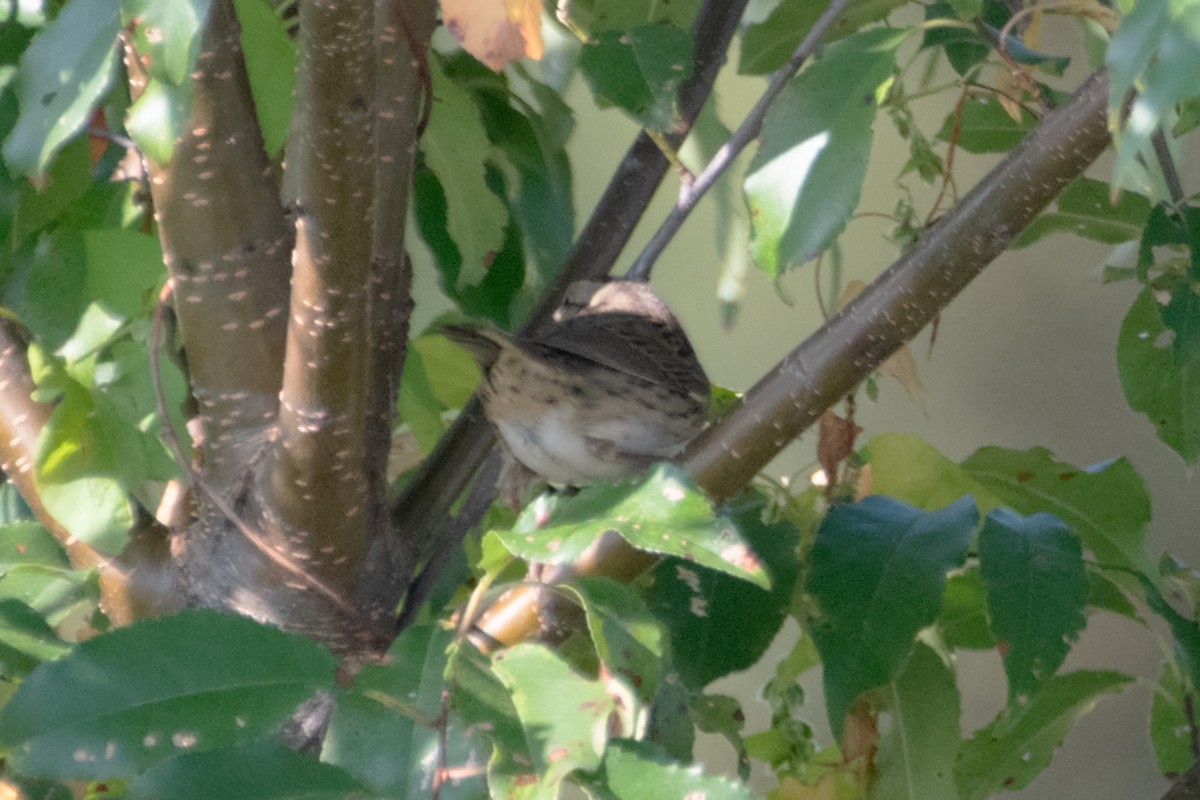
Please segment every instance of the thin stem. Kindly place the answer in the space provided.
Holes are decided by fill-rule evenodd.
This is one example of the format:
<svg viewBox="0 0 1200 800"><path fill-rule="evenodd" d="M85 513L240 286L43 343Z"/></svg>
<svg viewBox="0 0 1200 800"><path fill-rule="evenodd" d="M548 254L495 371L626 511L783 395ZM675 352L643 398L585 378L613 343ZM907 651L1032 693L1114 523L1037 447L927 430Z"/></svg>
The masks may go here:
<svg viewBox="0 0 1200 800"><path fill-rule="evenodd" d="M496 483L500 473L501 460L499 451L494 450L477 475L473 488L456 517L447 521L430 551L429 559L408 589L403 608L395 623L398 634L412 623L431 590L468 532L482 519L494 499Z"/></svg>
<svg viewBox="0 0 1200 800"><path fill-rule="evenodd" d="M1156 159L1162 172L1172 204L1178 207L1182 205L1186 198L1181 178L1170 150L1162 127L1158 127L1152 135L1151 140Z"/></svg>
<svg viewBox="0 0 1200 800"><path fill-rule="evenodd" d="M675 235L700 199L746 147L757 138L769 109L790 80L817 49L827 31L849 4L851 0L834 0L820 17L783 67L775 73L758 102L745 119L694 180L682 186L675 206L627 272L625 277L632 280L647 280L652 266Z"/></svg>

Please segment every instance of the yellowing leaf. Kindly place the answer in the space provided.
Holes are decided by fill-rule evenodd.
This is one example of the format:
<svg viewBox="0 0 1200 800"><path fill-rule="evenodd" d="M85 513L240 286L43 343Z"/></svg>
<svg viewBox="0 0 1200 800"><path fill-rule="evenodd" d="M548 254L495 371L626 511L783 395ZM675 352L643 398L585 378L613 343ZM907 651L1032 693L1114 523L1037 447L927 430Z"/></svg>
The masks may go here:
<svg viewBox="0 0 1200 800"><path fill-rule="evenodd" d="M896 380L917 406L924 412L925 408L923 398L923 385L920 380L915 359L912 354L910 349L906 344L884 362L880 367L880 373Z"/></svg>
<svg viewBox="0 0 1200 800"><path fill-rule="evenodd" d="M536 0L443 0L442 7L445 25L461 46L491 69L499 72L507 63L525 58L540 59L544 50L540 31L541 17L541 4Z"/></svg>
<svg viewBox="0 0 1200 800"><path fill-rule="evenodd" d="M1021 90L1009 72L1001 71L997 76L996 81L997 99L1004 110L1015 123L1021 124L1023 119L1023 108L1017 99L1020 95Z"/></svg>

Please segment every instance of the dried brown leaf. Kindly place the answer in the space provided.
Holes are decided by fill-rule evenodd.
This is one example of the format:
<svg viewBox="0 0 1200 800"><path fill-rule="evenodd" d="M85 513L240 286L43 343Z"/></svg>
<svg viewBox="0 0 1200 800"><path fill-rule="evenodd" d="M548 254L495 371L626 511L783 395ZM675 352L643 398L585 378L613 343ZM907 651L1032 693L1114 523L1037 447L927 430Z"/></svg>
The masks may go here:
<svg viewBox="0 0 1200 800"><path fill-rule="evenodd" d="M443 0L442 5L444 23L449 31L464 48L492 70L499 71L510 62L525 58L540 59L543 52L541 33L541 3L537 0Z"/></svg>
<svg viewBox="0 0 1200 800"><path fill-rule="evenodd" d="M818 460L831 485L837 481L839 464L852 454L855 440L858 434L862 432L862 428L850 421L839 416L831 410L826 410L820 418L817 450Z"/></svg>

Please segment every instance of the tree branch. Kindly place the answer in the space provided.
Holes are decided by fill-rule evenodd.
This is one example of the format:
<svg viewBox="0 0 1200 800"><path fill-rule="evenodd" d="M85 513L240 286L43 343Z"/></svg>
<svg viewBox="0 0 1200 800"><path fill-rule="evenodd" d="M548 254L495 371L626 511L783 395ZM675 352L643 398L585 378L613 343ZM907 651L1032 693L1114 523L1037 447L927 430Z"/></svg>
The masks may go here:
<svg viewBox="0 0 1200 800"><path fill-rule="evenodd" d="M38 437L54 409L51 405L37 402L31 397L35 388L26 356L26 341L14 321L0 318L0 468L16 487L39 521L65 549L72 565L79 569L98 568L102 608L115 624L122 625L139 618L169 613L180 608L182 593L170 558L167 531L147 514L140 515L128 543L119 556L110 558L72 536L48 511L42 503L34 473Z"/></svg>
<svg viewBox="0 0 1200 800"><path fill-rule="evenodd" d="M726 417L697 437L680 461L714 500L721 503L742 489L775 455L934 318L1074 178L1083 172L1110 144L1107 122L1108 79L1104 72L1088 78L1064 107L1047 115L1029 135L939 221L912 248L753 387ZM506 646L538 634L540 619L555 619L560 600L554 592L536 587L519 587L502 596L479 622L477 644L485 649ZM555 584L596 573L627 581L656 562L656 556L631 548L621 537L610 534L601 537L577 562L555 568L544 580Z"/></svg>
<svg viewBox="0 0 1200 800"><path fill-rule="evenodd" d="M412 310L412 265L405 252L405 233L416 147L428 114L432 91L427 60L428 44L436 23L434 3L402 3L395 0L376 0L376 45L380 67L375 90L379 110L375 138L371 265L368 317L370 321L367 435L364 470L371 489L370 551L361 570L360 587L373 604L394 609L410 580L415 547L411 538L398 538L391 523L387 503L388 480L387 469L398 389L406 355L409 324Z"/></svg>
<svg viewBox="0 0 1200 800"><path fill-rule="evenodd" d="M288 169L294 169L299 206L288 339L281 402L279 438L259 490L269 500L271 519L291 551L304 553L307 567L364 604L364 611L387 629L402 586L391 584L394 539L388 536L384 510L386 460L408 302L408 278L403 235L423 83L420 65L435 23L433 3L309 1L300 5L300 68Z"/></svg>
<svg viewBox="0 0 1200 800"><path fill-rule="evenodd" d="M375 126L378 120L373 4L311 0L300 4L299 62L291 140L288 146L289 185L296 187L297 218L290 310L279 419L279 439L259 489L288 550L306 553L305 560L348 596L355 590L370 540L371 489L364 480L370 370L368 314L373 242L371 221L374 192Z"/></svg>
<svg viewBox="0 0 1200 800"><path fill-rule="evenodd" d="M280 382L285 329L291 241L272 168L264 150L241 51L239 27L230 0L213 2L195 72L193 104L187 127L167 166L151 168L151 184L165 261L175 286L177 318L187 353L190 385L200 407L205 468L211 484L220 487L239 484L247 463L246 431L259 431L275 419ZM132 82L136 84L139 67L136 53L126 48Z"/></svg>

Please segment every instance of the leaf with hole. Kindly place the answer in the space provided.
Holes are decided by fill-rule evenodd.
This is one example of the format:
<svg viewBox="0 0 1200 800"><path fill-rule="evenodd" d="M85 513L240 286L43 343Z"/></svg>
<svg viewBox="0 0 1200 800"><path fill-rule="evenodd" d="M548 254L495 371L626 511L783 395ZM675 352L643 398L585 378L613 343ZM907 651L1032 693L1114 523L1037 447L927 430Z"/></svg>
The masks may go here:
<svg viewBox="0 0 1200 800"><path fill-rule="evenodd" d="M1103 565L1122 567L1147 575L1158 573L1145 548L1146 527L1150 519L1150 502L1144 483L1127 459L1121 459L1081 468L1055 460L1051 452L1043 448L1020 451L985 446L961 463L968 475L983 485L1006 505L1023 515L1044 512L1053 514L1066 523Z"/></svg>
<svg viewBox="0 0 1200 800"><path fill-rule="evenodd" d="M706 496L698 490L690 476L671 464L657 464L641 479L617 484L599 484L584 488L570 498L544 496L525 508L511 531L497 533L513 554L525 559L547 563L565 563L573 560L600 535L613 530L634 547L660 555L673 556L767 588L771 581L762 563L731 518L714 512Z"/></svg>
<svg viewBox="0 0 1200 800"><path fill-rule="evenodd" d="M1107 671L1079 671L1053 677L1041 686L1025 704L1010 705L992 723L977 731L973 737L961 745L955 768L955 782L962 800L983 800L1001 789L1016 790L1026 787L1050 762L1052 755L1079 718L1091 711L1103 695L1119 691L1133 679L1128 675Z"/></svg>

